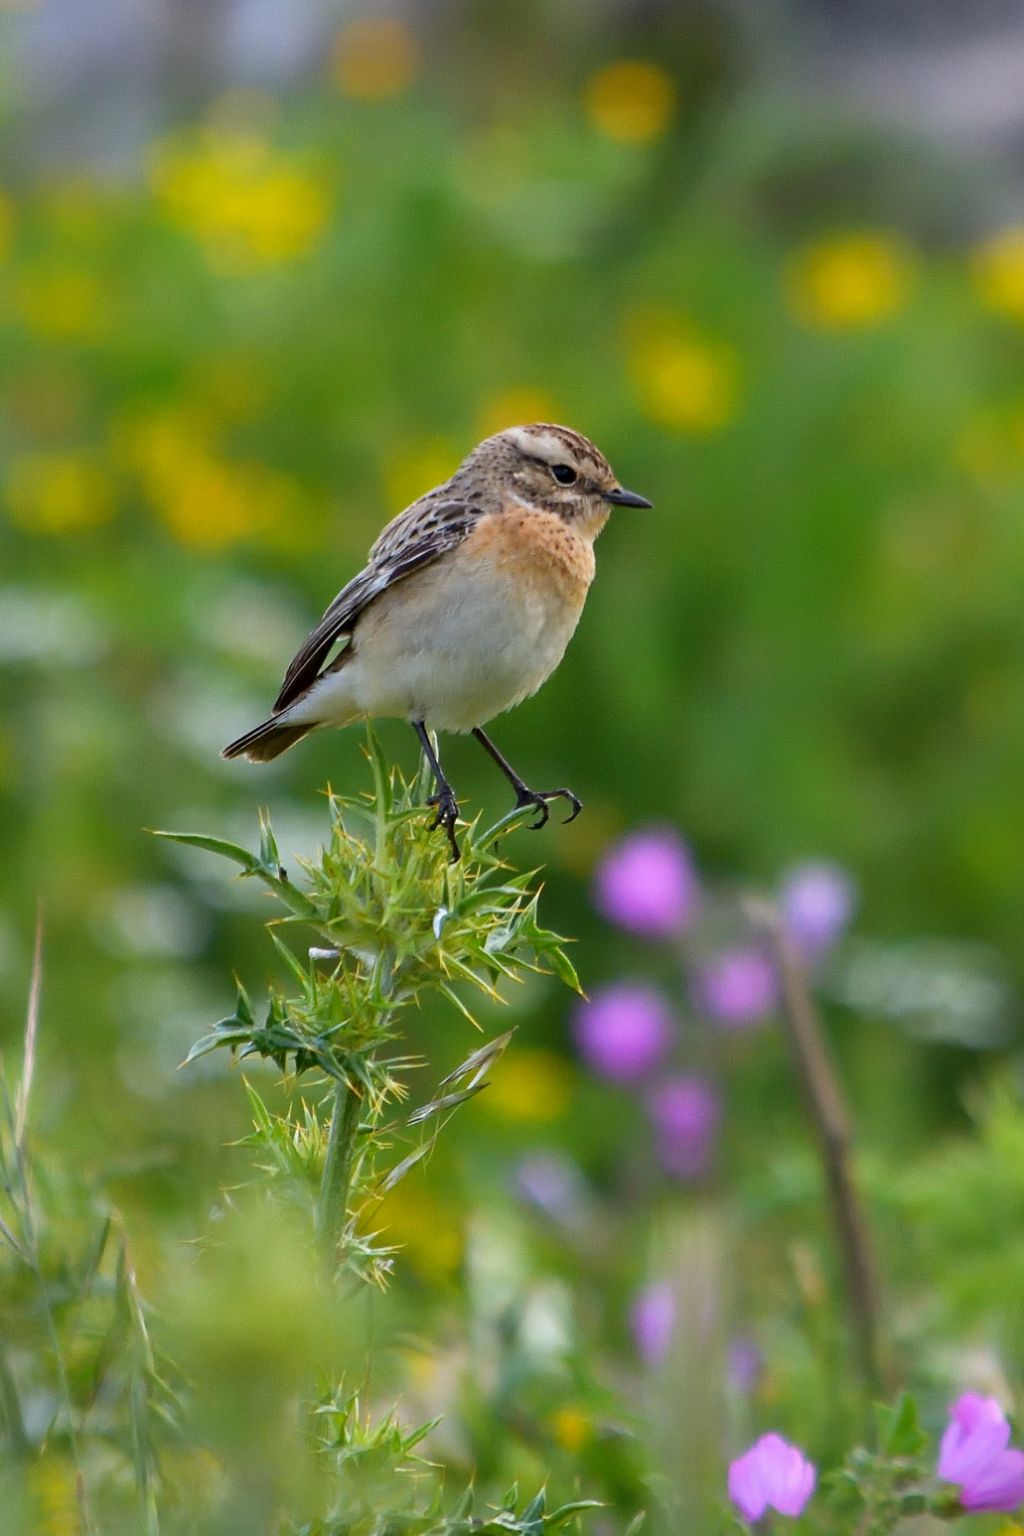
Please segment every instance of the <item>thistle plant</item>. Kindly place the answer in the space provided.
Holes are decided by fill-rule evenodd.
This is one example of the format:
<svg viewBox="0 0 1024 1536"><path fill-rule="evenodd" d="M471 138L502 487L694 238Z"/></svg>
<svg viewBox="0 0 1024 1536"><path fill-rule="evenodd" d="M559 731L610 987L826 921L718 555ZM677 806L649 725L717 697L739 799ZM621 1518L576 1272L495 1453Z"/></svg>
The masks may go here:
<svg viewBox="0 0 1024 1536"><path fill-rule="evenodd" d="M510 1042L510 1030L477 1046L414 1112L406 1113L406 1075L417 1062L402 1046L402 1019L430 996L441 998L474 1029L477 1000L500 1001L502 986L533 972L550 972L578 991L577 977L558 936L541 926L534 878L514 871L501 859L498 840L530 812L518 810L484 831L475 823L464 837L464 859L452 866L422 810L430 786L422 772L409 784L385 761L372 734L367 745L373 792L362 799L328 794L329 836L316 859L299 862L295 878L285 867L267 815L261 815L258 851L190 832L160 834L221 855L270 890L281 910L268 929L288 983L258 1004L239 982L234 1009L193 1046L188 1061L224 1048L242 1062L260 1057L277 1065L291 1090L285 1114L273 1113L251 1083L245 1083L254 1125L249 1141L271 1182L297 1196L309 1214L331 1279L385 1284L395 1253L377 1244L369 1216L378 1201L429 1153L445 1120L486 1085L488 1071ZM475 1508L472 1490L446 1501L435 1469L417 1451L434 1423L408 1429L390 1416L365 1415L347 1383L338 1383L314 1405L312 1439L329 1488L325 1515L286 1528L318 1536L402 1530L441 1533L495 1530L539 1536L572 1520L589 1502L575 1501L549 1510L543 1491L523 1501L513 1487L494 1508Z"/></svg>
<svg viewBox="0 0 1024 1536"><path fill-rule="evenodd" d="M425 771L408 784L385 760L372 733L367 740L373 792L366 798L342 798L328 791L329 837L316 860L300 861L297 881L284 867L268 816L262 815L257 853L218 838L186 833L159 834L224 856L271 890L284 912L269 925L270 937L289 978L288 990L273 989L261 1007L239 983L234 1011L194 1045L187 1060L226 1048L242 1061L256 1056L275 1062L293 1085L312 1083L313 1103L303 1095L283 1117L272 1114L249 1084L255 1140L269 1155L268 1170L306 1189L322 1246L332 1265L380 1282L392 1262L361 1230L360 1210L390 1189L429 1152L445 1119L485 1086L488 1071L512 1038L506 1032L478 1047L438 1085L437 1093L402 1122L399 1113L407 1094L405 1074L417 1063L402 1050L402 1017L430 993L444 1000L475 1029L474 998L500 1001L502 984L521 980L526 972L549 972L578 991L577 977L558 936L540 925L533 875L514 872L499 855L498 840L529 815L519 808L485 831L476 822L466 833L464 859L453 866L423 813L430 786ZM301 945L287 942L282 930L302 933Z"/></svg>

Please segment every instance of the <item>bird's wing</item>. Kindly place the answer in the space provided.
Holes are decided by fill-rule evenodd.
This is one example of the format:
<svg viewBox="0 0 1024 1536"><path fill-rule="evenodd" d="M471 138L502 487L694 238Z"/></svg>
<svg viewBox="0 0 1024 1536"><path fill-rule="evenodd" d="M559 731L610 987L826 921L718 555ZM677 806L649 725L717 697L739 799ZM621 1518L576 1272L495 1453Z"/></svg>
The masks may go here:
<svg viewBox="0 0 1024 1536"><path fill-rule="evenodd" d="M370 551L370 563L340 591L291 662L273 708L276 714L300 697L315 680L336 641L350 635L358 618L377 597L401 580L458 546L484 512L472 503L450 500L432 502L425 500L406 509L385 528Z"/></svg>

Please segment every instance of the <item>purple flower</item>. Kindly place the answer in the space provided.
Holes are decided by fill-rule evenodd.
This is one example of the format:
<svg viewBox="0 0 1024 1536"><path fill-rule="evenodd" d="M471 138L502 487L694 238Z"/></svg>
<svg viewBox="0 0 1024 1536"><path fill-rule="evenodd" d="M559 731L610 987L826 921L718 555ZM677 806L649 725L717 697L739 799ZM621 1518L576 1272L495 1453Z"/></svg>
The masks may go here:
<svg viewBox="0 0 1024 1536"><path fill-rule="evenodd" d="M539 1151L523 1157L515 1168L514 1187L520 1197L552 1220L570 1226L575 1224L588 1203L589 1195L584 1178L576 1164L564 1154L556 1151Z"/></svg>
<svg viewBox="0 0 1024 1536"><path fill-rule="evenodd" d="M673 1176L684 1179L698 1178L707 1172L714 1153L721 1112L720 1099L714 1087L703 1078L684 1074L669 1077L653 1089L648 1099L648 1111L656 1131L658 1156L665 1170Z"/></svg>
<svg viewBox="0 0 1024 1536"><path fill-rule="evenodd" d="M762 1355L756 1344L749 1337L738 1336L730 1341L727 1353L727 1377L729 1385L738 1394L745 1396L750 1394L756 1385L762 1369Z"/></svg>
<svg viewBox="0 0 1024 1536"><path fill-rule="evenodd" d="M670 1346L675 1320L675 1298L670 1282L660 1281L650 1284L640 1291L634 1299L630 1313L630 1326L637 1352L647 1365L657 1365L664 1359Z"/></svg>
<svg viewBox="0 0 1024 1536"><path fill-rule="evenodd" d="M644 1076L663 1060L672 1043L673 1025L669 1007L662 995L648 987L620 982L600 990L577 1007L573 1023L574 1036L581 1056L591 1070L614 1081L630 1081Z"/></svg>
<svg viewBox="0 0 1024 1536"><path fill-rule="evenodd" d="M652 828L625 836L606 852L598 867L595 885L595 903L604 916L624 929L653 938L669 937L683 931L692 920L698 901L698 879L690 853L678 834L667 828Z"/></svg>
<svg viewBox="0 0 1024 1536"><path fill-rule="evenodd" d="M1024 1452L1009 1446L1010 1426L996 1399L966 1392L950 1408L950 1423L942 1438L937 1470L939 1478L959 1485L962 1508L972 1511L1014 1512L1024 1500Z"/></svg>
<svg viewBox="0 0 1024 1536"><path fill-rule="evenodd" d="M695 979L694 989L697 1006L707 1015L728 1028L748 1027L760 1021L774 1010L778 997L778 985L775 970L767 956L757 947L745 947L724 951L701 968Z"/></svg>
<svg viewBox="0 0 1024 1536"><path fill-rule="evenodd" d="M783 1515L800 1516L815 1487L816 1473L813 1465L796 1446L791 1445L778 1435L771 1433L762 1437L743 1455L730 1464L728 1476L729 1497L746 1520L751 1522L759 1520L770 1506Z"/></svg>
<svg viewBox="0 0 1024 1536"><path fill-rule="evenodd" d="M836 942L848 924L856 904L856 890L853 882L842 868L829 862L817 861L803 864L792 869L784 879L779 893L779 905L785 928L795 948L808 962L819 958Z"/></svg>

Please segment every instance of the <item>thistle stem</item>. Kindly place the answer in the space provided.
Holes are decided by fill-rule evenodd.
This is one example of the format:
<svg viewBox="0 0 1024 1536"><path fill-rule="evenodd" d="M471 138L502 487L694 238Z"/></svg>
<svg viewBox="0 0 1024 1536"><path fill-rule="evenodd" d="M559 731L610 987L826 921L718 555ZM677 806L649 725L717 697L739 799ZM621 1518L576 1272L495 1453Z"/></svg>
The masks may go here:
<svg viewBox="0 0 1024 1536"><path fill-rule="evenodd" d="M335 1089L328 1140L316 1211L316 1229L328 1258L334 1261L347 1221L347 1205L362 1103L361 1097L347 1081L338 1081Z"/></svg>

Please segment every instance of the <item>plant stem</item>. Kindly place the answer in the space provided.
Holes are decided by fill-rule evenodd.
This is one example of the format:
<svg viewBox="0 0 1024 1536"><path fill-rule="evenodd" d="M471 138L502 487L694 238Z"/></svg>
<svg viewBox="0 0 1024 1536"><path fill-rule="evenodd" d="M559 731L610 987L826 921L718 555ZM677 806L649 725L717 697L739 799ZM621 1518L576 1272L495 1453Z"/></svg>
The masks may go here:
<svg viewBox="0 0 1024 1536"><path fill-rule="evenodd" d="M26 1430L17 1389L4 1354L0 1353L0 1403L2 1407L10 1452L17 1458L26 1458L30 1453L30 1444Z"/></svg>
<svg viewBox="0 0 1024 1536"><path fill-rule="evenodd" d="M316 1209L316 1227L327 1257L333 1262L347 1222L347 1204L357 1135L359 1127L362 1098L348 1082L339 1081L335 1088L327 1148Z"/></svg>
<svg viewBox="0 0 1024 1536"><path fill-rule="evenodd" d="M756 918L772 949L780 980L782 1011L791 1050L819 1147L847 1291L856 1358L867 1392L875 1393L887 1386L881 1362L880 1325L881 1301L873 1243L852 1172L852 1131L850 1117L821 1023L808 987L803 968L774 910L759 907Z"/></svg>

